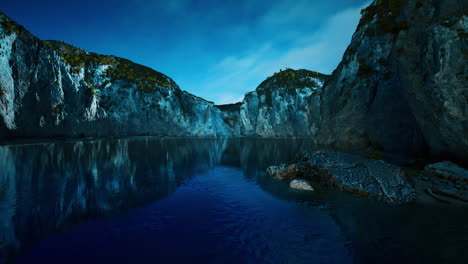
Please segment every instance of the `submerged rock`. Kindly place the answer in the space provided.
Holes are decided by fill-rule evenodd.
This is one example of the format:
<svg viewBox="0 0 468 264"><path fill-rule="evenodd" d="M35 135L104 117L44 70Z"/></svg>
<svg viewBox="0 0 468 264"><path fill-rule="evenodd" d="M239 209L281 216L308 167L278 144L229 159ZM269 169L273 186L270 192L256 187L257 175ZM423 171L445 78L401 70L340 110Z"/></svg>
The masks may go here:
<svg viewBox="0 0 468 264"><path fill-rule="evenodd" d="M407 203L412 201L416 198L416 194L410 184L406 180L404 171L398 167L382 161L372 160L355 155L325 150L319 150L306 155L306 160L288 167L284 166L271 169L268 172L273 175L278 175L277 178L286 180L297 177L298 175L309 180L335 187L343 191L363 196L381 199L391 203Z"/></svg>
<svg viewBox="0 0 468 264"><path fill-rule="evenodd" d="M445 161L437 163L428 165L424 168L423 174L429 177L437 177L441 179L449 180L459 185L468 185L468 170L460 167L451 162Z"/></svg>
<svg viewBox="0 0 468 264"><path fill-rule="evenodd" d="M314 189L310 184L308 181L301 179L295 179L291 181L289 185L290 188L295 189L307 191L314 191Z"/></svg>
<svg viewBox="0 0 468 264"><path fill-rule="evenodd" d="M422 173L423 177L418 178L424 182L419 182L419 185L422 185L425 192L437 200L442 200L445 202L457 203L458 202L468 203L468 170L460 167L450 162L446 161L428 165L424 169Z"/></svg>

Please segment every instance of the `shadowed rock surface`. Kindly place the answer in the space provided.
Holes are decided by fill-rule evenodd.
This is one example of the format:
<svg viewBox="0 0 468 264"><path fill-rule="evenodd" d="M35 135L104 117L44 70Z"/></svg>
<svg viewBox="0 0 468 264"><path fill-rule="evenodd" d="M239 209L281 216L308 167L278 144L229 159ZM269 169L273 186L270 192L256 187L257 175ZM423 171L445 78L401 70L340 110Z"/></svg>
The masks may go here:
<svg viewBox="0 0 468 264"><path fill-rule="evenodd" d="M303 160L287 167L283 165L282 167L270 167L267 171L276 178L284 180L288 180L298 178L308 179L321 185L328 185L350 193L384 200L391 203L407 203L413 201L416 197L414 190L406 180L404 171L398 167L382 161L372 160L355 155L325 150L320 150L306 154Z"/></svg>
<svg viewBox="0 0 468 264"><path fill-rule="evenodd" d="M449 0L428 1L414 0L376 0L362 12L363 16L342 61L323 90L320 103L322 121L317 141L334 147L359 149L370 147L392 152L412 153L425 150L427 146L433 155L444 155L461 160L468 161L468 145L467 128L468 124L467 53L468 2Z"/></svg>
<svg viewBox="0 0 468 264"><path fill-rule="evenodd" d="M422 172L421 176L418 179L417 186L435 199L448 203L461 203L467 206L468 202L468 170L462 168L450 162L445 161L434 164L427 165Z"/></svg>

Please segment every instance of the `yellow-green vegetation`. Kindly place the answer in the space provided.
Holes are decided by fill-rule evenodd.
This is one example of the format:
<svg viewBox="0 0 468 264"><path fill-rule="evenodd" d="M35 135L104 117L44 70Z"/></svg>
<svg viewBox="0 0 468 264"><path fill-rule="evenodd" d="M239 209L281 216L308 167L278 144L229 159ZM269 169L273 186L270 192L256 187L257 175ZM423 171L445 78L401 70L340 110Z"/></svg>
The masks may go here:
<svg viewBox="0 0 468 264"><path fill-rule="evenodd" d="M380 160L384 160L384 156L382 151L375 149L373 150L368 153L367 152L367 156L369 159Z"/></svg>
<svg viewBox="0 0 468 264"><path fill-rule="evenodd" d="M62 113L64 109L64 105L62 104L60 104L52 108L52 112L54 115L58 115Z"/></svg>
<svg viewBox="0 0 468 264"><path fill-rule="evenodd" d="M163 74L152 69L148 67L137 64L125 59L116 58L116 63L105 72L106 76L107 77L112 80L122 80L130 82L135 83L140 91L149 93L158 90L157 86L169 87L170 85L168 78Z"/></svg>
<svg viewBox="0 0 468 264"><path fill-rule="evenodd" d="M10 34L14 33L18 35L25 29L23 27L17 24L13 21L2 17L1 12L0 14L0 24L1 26L5 31L7 35L12 35Z"/></svg>
<svg viewBox="0 0 468 264"><path fill-rule="evenodd" d="M285 69L275 73L260 84L256 91L259 96L265 95L265 105L272 107L272 90L278 88L283 88L288 93L293 96L297 94L296 89L301 88L309 87L310 88L317 88L319 87L316 81L310 78L327 79L329 76L317 72L300 69L302 70Z"/></svg>
<svg viewBox="0 0 468 264"><path fill-rule="evenodd" d="M380 0L374 5L372 5L361 11L362 17L358 26L358 30L364 26L370 24L373 19L376 18L375 24L370 28L366 29L365 34L366 36L370 36L383 35L389 33L395 34L402 30L409 29L409 24L405 21L397 21L397 19L403 6L406 2L406 0Z"/></svg>
<svg viewBox="0 0 468 264"><path fill-rule="evenodd" d="M318 87L318 84L314 81L309 78L325 78L328 76L317 72L305 70L299 70L287 69L285 70L280 70L280 72L276 72L271 76L261 83L259 87L264 88L267 86L271 87L272 86L278 88L278 87L283 88L300 88L309 87L311 88Z"/></svg>
<svg viewBox="0 0 468 264"><path fill-rule="evenodd" d="M350 91L347 91L345 94L343 101L340 103L339 108L340 110L344 108L348 103L350 101L351 95Z"/></svg>
<svg viewBox="0 0 468 264"><path fill-rule="evenodd" d="M226 124L231 127L235 127L235 126L239 121L238 117L236 116L232 116L234 117L227 117L223 119Z"/></svg>
<svg viewBox="0 0 468 264"><path fill-rule="evenodd" d="M462 40L464 40L468 38L468 33L466 33L464 29L459 29L457 30L458 34L458 38Z"/></svg>
<svg viewBox="0 0 468 264"><path fill-rule="evenodd" d="M5 91L4 90L0 88L0 98L1 98L5 95Z"/></svg>
<svg viewBox="0 0 468 264"><path fill-rule="evenodd" d="M359 66L358 70L357 75L359 78L364 79L370 77L374 72L374 70L368 65L367 64L363 58L359 58L358 60L359 62Z"/></svg>
<svg viewBox="0 0 468 264"><path fill-rule="evenodd" d="M165 75L150 68L132 62L128 60L112 56L102 55L91 53L85 51L63 42L53 41L44 41L46 46L53 49L62 57L64 62L68 63L71 67L71 73L79 73L81 69L93 65L109 65L109 67L104 73L105 77L109 78L111 81L120 80L135 84L140 91L149 93L157 90L157 86L169 87L170 83L168 79ZM87 79L84 81L89 85L91 85L91 80Z"/></svg>
<svg viewBox="0 0 468 264"><path fill-rule="evenodd" d="M98 91L100 87L98 86L88 86L90 87L86 88L86 90L90 96L95 96L97 95L97 91Z"/></svg>

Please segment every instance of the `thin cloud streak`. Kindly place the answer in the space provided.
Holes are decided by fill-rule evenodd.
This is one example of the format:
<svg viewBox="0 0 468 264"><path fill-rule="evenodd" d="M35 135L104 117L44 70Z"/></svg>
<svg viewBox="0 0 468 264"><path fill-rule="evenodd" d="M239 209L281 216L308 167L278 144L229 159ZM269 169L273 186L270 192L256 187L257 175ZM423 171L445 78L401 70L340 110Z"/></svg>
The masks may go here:
<svg viewBox="0 0 468 264"><path fill-rule="evenodd" d="M330 74L336 67L340 61L344 52L350 41L353 33L359 21L360 15L360 10L368 5L364 5L357 8L350 8L342 11L327 19L323 26L308 36L296 39L289 49L283 50L274 43L267 43L255 50L251 50L248 55L242 56L230 56L226 57L212 67L211 72L214 77L207 80L203 80L202 83L206 83L206 91L227 91L225 92L217 92L205 95L208 99L220 104L229 103L235 103L237 99L239 102L244 94L255 89L257 85L267 77L278 71L287 67L296 69L303 68Z"/></svg>

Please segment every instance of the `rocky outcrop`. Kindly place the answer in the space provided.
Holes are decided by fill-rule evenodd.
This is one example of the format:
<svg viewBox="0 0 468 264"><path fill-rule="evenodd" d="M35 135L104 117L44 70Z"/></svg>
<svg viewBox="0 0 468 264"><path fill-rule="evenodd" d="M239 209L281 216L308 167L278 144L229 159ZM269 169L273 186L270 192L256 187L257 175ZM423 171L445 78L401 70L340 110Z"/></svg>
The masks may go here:
<svg viewBox="0 0 468 264"><path fill-rule="evenodd" d="M321 143L340 148L350 148L359 149L371 147L386 151L412 153L424 150L427 146L433 155L444 155L464 161L468 160L468 138L466 137L468 124L467 56L467 25L468 1L375 0L369 7L362 11L363 16L342 61L333 74L330 81L324 86L320 104L322 121L317 139Z"/></svg>
<svg viewBox="0 0 468 264"><path fill-rule="evenodd" d="M445 161L433 164L427 165L422 172L420 177L418 177L418 187L437 200L448 203L459 203L468 204L468 170L462 168L450 162Z"/></svg>
<svg viewBox="0 0 468 264"><path fill-rule="evenodd" d="M331 186L343 191L359 195L383 200L392 203L407 203L413 201L416 197L414 190L405 178L405 173L401 168L382 161L368 159L355 155L325 150L319 150L306 155L301 162L287 166L269 168L267 171L276 178L288 180L297 178L310 180L316 184L326 186Z"/></svg>
<svg viewBox="0 0 468 264"><path fill-rule="evenodd" d="M278 137L313 136L317 133L320 117L319 106L321 89L328 76L319 73L306 70L297 70L287 69L273 75L260 84L254 92L247 93L242 103L240 111L240 123L242 134L247 136Z"/></svg>
<svg viewBox="0 0 468 264"><path fill-rule="evenodd" d="M139 135L172 136L232 136L231 128L224 122L220 111L211 103L181 90L173 80L161 73L121 58L91 53L62 42L52 41L41 41L3 14L0 14L0 137L72 137L95 136L99 137Z"/></svg>

